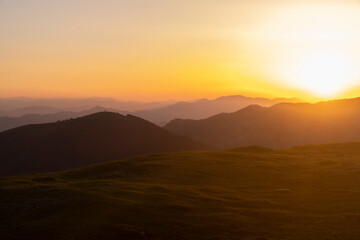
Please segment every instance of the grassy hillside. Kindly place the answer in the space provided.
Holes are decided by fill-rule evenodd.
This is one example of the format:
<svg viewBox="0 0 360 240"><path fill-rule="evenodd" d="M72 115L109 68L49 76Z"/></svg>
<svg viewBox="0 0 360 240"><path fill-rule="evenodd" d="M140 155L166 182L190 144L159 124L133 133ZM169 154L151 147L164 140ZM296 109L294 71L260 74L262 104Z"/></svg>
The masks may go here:
<svg viewBox="0 0 360 240"><path fill-rule="evenodd" d="M117 161L59 173L27 175L0 179L0 239L88 239L183 239L314 239L318 240L333 239L360 240L360 143L348 143L300 147L284 150L272 150L255 147L242 148L225 151L189 152L157 154Z"/></svg>

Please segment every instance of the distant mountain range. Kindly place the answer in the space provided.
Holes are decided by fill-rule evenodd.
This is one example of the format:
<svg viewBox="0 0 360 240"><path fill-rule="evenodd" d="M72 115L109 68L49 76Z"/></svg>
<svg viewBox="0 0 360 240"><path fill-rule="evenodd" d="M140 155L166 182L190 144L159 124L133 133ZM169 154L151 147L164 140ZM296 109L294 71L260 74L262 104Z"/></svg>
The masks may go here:
<svg viewBox="0 0 360 240"><path fill-rule="evenodd" d="M40 114L38 115L47 114L52 114L57 113L63 111L62 109L44 106L33 106L31 107L27 107L18 109L12 109L5 111L0 111L0 117L6 116L7 117L20 117L27 114Z"/></svg>
<svg viewBox="0 0 360 240"><path fill-rule="evenodd" d="M164 107L133 112L132 114L135 115L162 126L172 120L177 118L188 119L201 119L209 117L215 114L221 113L232 112L239 110L245 107L250 105L255 104L262 106L270 106L282 102L298 102L300 99L276 98L278 99L256 98L247 97L239 95L235 95L233 96L227 96L214 99L213 100L203 99L193 102L180 102Z"/></svg>
<svg viewBox="0 0 360 240"><path fill-rule="evenodd" d="M34 113L43 114L56 113L53 111L55 108L56 112L63 111L82 111L87 110L96 106L101 106L106 108L110 108L117 109L123 111L136 111L140 110L156 108L168 105L174 103L175 101L146 102L122 101L112 98L96 98L98 97L90 98L37 98L20 97L16 98L0 98L0 108L2 116L20 116L24 114Z"/></svg>
<svg viewBox="0 0 360 240"><path fill-rule="evenodd" d="M124 116L120 114L107 112L102 112L79 118L53 123L24 126L0 133L0 176L49 171L55 171L84 166L91 164L114 160L137 155L161 152L168 152L190 150L203 150L212 148L200 143L195 142L185 137L177 136L143 119L130 115Z"/></svg>
<svg viewBox="0 0 360 240"><path fill-rule="evenodd" d="M137 111L124 111L119 108L112 108L101 106L92 107L85 110L63 110L49 106L35 106L9 110L0 112L0 132L13 128L30 124L46 123L73 118L79 117L98 112L106 111L117 112L123 114L131 114L142 118L161 126L176 118L184 118L199 119L208 117L212 115L224 112L232 112L243 108L252 104L257 104L263 106L270 106L279 102L290 101L297 101L297 99L279 99L251 98L238 95L234 96L221 97L213 100L203 99L193 102L180 102L163 107ZM56 102L52 105L58 106L61 102L63 107L66 106L70 109L77 109L76 106L81 103L75 101L75 105L70 108L70 103L74 102L74 100L67 102L63 99L60 103ZM96 99L90 100L83 100L88 103L92 101L95 103ZM101 99L97 101L106 104L106 101ZM150 107L151 103L147 106L143 105L143 107ZM37 100L41 103L46 100ZM64 101L68 105L64 105Z"/></svg>
<svg viewBox="0 0 360 240"><path fill-rule="evenodd" d="M222 113L203 120L185 120L177 119L172 121L164 127L165 129L177 134L190 137L195 140L214 146L221 148L228 148L241 146L254 145L275 148L283 148L297 145L321 143L355 141L360 140L360 98L350 99L321 102L315 104L303 103L283 103L277 104L271 107L263 107L256 105L252 105L233 113Z"/></svg>

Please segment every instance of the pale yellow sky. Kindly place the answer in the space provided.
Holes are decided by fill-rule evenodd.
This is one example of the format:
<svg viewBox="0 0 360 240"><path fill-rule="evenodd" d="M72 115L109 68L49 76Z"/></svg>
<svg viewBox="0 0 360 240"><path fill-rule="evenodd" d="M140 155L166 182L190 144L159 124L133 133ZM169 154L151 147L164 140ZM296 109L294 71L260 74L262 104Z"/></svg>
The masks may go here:
<svg viewBox="0 0 360 240"><path fill-rule="evenodd" d="M1 97L21 96L44 97L76 97L107 96L130 100L186 99L248 93L277 97L351 97L359 95L360 63L360 3L356 1L302 1L260 0L246 1L224 0L173 1L159 0L96 0L0 0L0 93Z"/></svg>

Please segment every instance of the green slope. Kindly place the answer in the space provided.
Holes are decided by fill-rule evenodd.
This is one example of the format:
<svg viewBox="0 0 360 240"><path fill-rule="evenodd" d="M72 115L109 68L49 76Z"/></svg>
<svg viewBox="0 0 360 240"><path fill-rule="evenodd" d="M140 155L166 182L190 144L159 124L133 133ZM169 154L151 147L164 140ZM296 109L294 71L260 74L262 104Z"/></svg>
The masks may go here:
<svg viewBox="0 0 360 240"><path fill-rule="evenodd" d="M26 175L0 179L0 239L102 239L106 240L119 239L299 239L360 239L360 143L349 143L299 147L285 150L271 150L255 147L240 148L226 151L188 152L152 155L123 160L59 173Z"/></svg>

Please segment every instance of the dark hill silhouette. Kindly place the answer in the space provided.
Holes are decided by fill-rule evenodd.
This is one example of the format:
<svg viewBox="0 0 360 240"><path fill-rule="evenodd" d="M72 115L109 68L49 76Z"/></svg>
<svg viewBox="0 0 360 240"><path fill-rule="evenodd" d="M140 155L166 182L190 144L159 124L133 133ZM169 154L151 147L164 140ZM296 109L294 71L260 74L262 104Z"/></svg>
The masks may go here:
<svg viewBox="0 0 360 240"><path fill-rule="evenodd" d="M130 112L122 111L118 111L114 109L109 109L99 106L94 107L88 110L78 112L66 111L62 111L50 114L27 114L20 117L0 117L0 132L8 130L14 128L30 124L34 124L49 123L68 119L72 118L76 118L80 117L99 112L102 112L106 110L109 110L113 112L117 112L123 114L127 114ZM32 109L34 108L29 108Z"/></svg>
<svg viewBox="0 0 360 240"><path fill-rule="evenodd" d="M84 166L91 164L132 156L150 153L179 151L186 150L198 150L209 149L209 147L191 140L185 137L177 136L155 125L140 118L130 115L124 116L120 114L107 112L101 112L80 118L53 123L34 125L28 125L0 133L0 176L36 172L53 171Z"/></svg>
<svg viewBox="0 0 360 240"><path fill-rule="evenodd" d="M199 100L194 102L179 102L172 105L167 106L159 108L152 109L133 112L132 115L138 116L154 123L162 126L172 120L177 118L190 119L201 119L209 117L215 114L227 112L233 112L240 109L253 104L257 104L263 106L269 106L273 105L277 103L290 101L291 102L295 102L299 99L291 99L281 98L275 99L259 98L255 98L238 95L233 96L226 96L217 98L212 100L204 99Z"/></svg>
<svg viewBox="0 0 360 240"><path fill-rule="evenodd" d="M176 119L165 126L165 129L177 134L187 136L201 142L222 148L228 148L240 146L255 145L274 148L283 148L298 145L337 142L343 142L360 140L360 98L349 99L320 102L315 104L305 103L283 103L277 104L271 107L262 107L257 105L253 105L233 113L227 113L219 114L203 120L186 120Z"/></svg>

